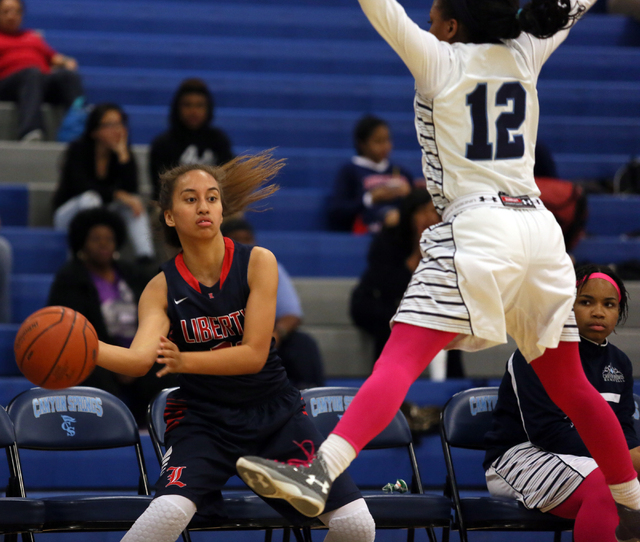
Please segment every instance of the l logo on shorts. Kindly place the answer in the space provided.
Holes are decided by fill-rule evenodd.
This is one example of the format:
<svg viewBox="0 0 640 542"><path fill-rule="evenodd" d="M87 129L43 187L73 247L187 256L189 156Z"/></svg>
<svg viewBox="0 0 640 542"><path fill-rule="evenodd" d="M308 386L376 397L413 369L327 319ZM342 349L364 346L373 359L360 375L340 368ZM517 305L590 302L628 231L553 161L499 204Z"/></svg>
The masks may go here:
<svg viewBox="0 0 640 542"><path fill-rule="evenodd" d="M165 487L168 487L172 485L175 485L179 487L184 487L187 485L179 480L183 471L187 467L181 466L183 467L170 467L167 469L168 473L168 478L169 482L167 483Z"/></svg>

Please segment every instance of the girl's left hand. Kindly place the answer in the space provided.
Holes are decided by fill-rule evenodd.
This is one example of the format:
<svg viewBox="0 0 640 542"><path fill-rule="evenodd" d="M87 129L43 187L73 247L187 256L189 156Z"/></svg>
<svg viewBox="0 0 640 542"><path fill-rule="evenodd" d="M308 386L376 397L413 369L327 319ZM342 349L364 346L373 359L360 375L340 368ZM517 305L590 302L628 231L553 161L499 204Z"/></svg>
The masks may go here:
<svg viewBox="0 0 640 542"><path fill-rule="evenodd" d="M161 337L158 352L157 362L165 366L155 374L159 378L170 373L178 373L183 372L183 363L182 356L176 345L165 337Z"/></svg>

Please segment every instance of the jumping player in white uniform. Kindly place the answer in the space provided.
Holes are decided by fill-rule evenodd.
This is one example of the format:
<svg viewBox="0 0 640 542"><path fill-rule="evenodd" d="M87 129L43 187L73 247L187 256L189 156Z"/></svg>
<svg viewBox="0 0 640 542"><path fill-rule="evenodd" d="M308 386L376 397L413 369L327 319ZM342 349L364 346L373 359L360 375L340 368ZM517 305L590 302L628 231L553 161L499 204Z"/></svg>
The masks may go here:
<svg viewBox="0 0 640 542"><path fill-rule="evenodd" d="M410 386L443 347L472 351L506 342L509 333L540 379L551 399L570 417L606 479L616 501L621 522L616 532L619 540L640 540L640 489L622 431L610 408L584 377L578 350L579 337L572 310L575 293L575 272L565 250L562 233L551 213L542 206L533 176L534 154L539 116L536 83L542 65L567 36L568 29L595 0L533 0L521 9L516 0L436 0L431 10L431 31L422 31L395 0L360 0L361 7L375 28L405 62L415 79L415 124L423 155L423 169L429 191L444 221L425 230L421 242L422 260L415 272L393 321L392 333L373 370L333 433L320 447L316 461L308 468L293 468L256 458L240 458L237 472L254 488L259 475L272 481L262 493L289 499L305 497L322 511L326 492L320 482L335 479L373 437L383 430L396 413Z"/></svg>
<svg viewBox="0 0 640 542"><path fill-rule="evenodd" d="M133 376L147 373L155 360L164 365L157 376L178 372L180 387L167 398L165 443L167 448L153 501L124 537L124 542L173 542L187 526L196 512L209 516L223 514L220 490L234 473L238 457L252 453L300 463L307 462L323 438L306 413L299 391L290 384L272 341L278 279L277 263L272 253L263 248L242 245L222 236L220 229L224 213L234 214L277 190L270 182L283 164L266 154L235 158L223 166L181 165L161 175L159 204L163 212L161 219L168 243L183 249L175 258L163 264L161 272L148 283L139 302L139 327L130 349L100 343L98 364L115 372ZM374 542L375 523L357 487L346 472L332 486L327 511L318 518L329 527L326 542ZM269 504L293 522L301 521L300 513L283 501L269 500Z"/></svg>

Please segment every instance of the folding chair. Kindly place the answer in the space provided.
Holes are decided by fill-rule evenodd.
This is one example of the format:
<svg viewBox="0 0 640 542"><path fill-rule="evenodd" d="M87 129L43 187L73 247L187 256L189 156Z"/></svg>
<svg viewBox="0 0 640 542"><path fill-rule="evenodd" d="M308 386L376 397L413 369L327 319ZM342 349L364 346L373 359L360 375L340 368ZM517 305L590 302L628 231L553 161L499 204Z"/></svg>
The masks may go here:
<svg viewBox="0 0 640 542"><path fill-rule="evenodd" d="M109 393L95 388L85 387L74 387L61 390L31 389L16 396L10 403L7 410L14 424L18 448L49 452L111 449L131 446L131 463L136 462L139 475L137 482L138 495L107 495L98 493L89 495L68 494L43 498L45 511L43 531L117 531L129 529L151 502L146 470L136 422L126 405ZM20 490L24 495L24 483L20 479ZM104 468L96 459L96 469Z"/></svg>
<svg viewBox="0 0 640 542"><path fill-rule="evenodd" d="M265 530L265 542L271 542L273 529L283 529L285 542L289 539L291 528L299 541L301 537L299 530L300 525L294 525L270 506L260 497L248 490L223 490L224 507L228 517L212 518L204 517L196 514L189 525L187 530ZM164 412L168 395L177 388L169 388L161 391L150 403L147 415L149 430L159 464L161 465L164 452L164 440L166 425L164 419ZM316 524L321 525L318 519L309 519L304 525ZM186 542L190 539L188 531L184 531L183 536Z"/></svg>
<svg viewBox="0 0 640 542"><path fill-rule="evenodd" d="M505 531L550 531L555 533L554 540L559 542L562 531L573 530L573 521L535 510L530 510L514 499L495 497L471 497L461 498L455 473L451 448L486 450L484 436L492 427L492 411L497 401L498 387L486 387L466 390L456 394L446 403L441 416L441 436L448 476L448 485L452 495L455 512L453 528L459 530L461 542L467 542L467 531L474 530Z"/></svg>
<svg viewBox="0 0 640 542"><path fill-rule="evenodd" d="M408 529L408 542L413 541L416 528L425 528L431 542L437 541L433 528L443 528L443 541L448 540L451 520L451 501L446 497L424 493L409 426L402 412L398 411L391 423L365 447L365 450L392 448L405 448L413 476L410 493L400 494L391 494L380 491L363 491L363 496L375 521L377 529ZM334 428L358 389L349 387L320 387L303 390L302 395L307 405L307 412L325 438ZM358 461L365 460L359 456Z"/></svg>
<svg viewBox="0 0 640 542"><path fill-rule="evenodd" d="M26 538L33 540L32 533L41 530L45 520L45 506L43 500L26 498L21 482L22 478L18 449L16 445L14 427L5 409L0 407L0 447L5 448L8 463L9 475L6 497L0 497L0 534L23 533L29 533Z"/></svg>

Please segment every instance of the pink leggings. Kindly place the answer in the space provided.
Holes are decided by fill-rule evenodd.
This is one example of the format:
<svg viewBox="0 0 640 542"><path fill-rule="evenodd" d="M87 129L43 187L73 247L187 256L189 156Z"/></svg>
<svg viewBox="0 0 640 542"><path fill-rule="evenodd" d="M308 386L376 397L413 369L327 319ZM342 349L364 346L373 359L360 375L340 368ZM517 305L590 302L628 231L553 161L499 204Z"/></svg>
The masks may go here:
<svg viewBox="0 0 640 542"><path fill-rule="evenodd" d="M457 334L400 323L396 323L370 377L364 383L333 432L348 441L358 452L390 423L405 397L410 386L426 368L437 353L445 347L455 338ZM615 415L602 397L591 385L585 377L579 357L578 342L563 342L555 349L547 349L544 355L532 362L532 366L551 398L571 419L590 452L604 474L608 485L628 482L636 477L623 433Z"/></svg>
<svg viewBox="0 0 640 542"><path fill-rule="evenodd" d="M616 507L610 491L601 470L596 468L564 502L548 512L557 516L570 519L575 519L574 542L616 542L614 532L619 520Z"/></svg>

